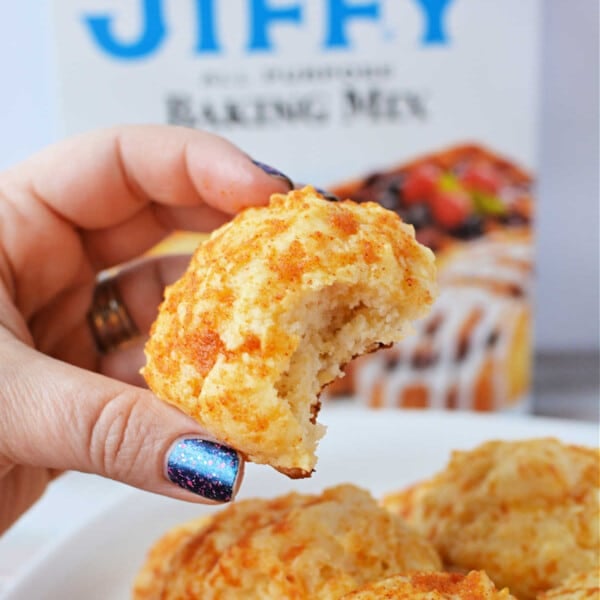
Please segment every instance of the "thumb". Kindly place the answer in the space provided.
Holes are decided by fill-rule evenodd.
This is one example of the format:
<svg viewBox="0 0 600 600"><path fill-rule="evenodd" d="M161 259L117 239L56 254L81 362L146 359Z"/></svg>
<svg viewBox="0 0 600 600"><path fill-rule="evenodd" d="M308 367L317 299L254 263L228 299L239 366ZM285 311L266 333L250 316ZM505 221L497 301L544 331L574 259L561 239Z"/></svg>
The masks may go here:
<svg viewBox="0 0 600 600"><path fill-rule="evenodd" d="M0 345L0 413L0 457L15 464L96 473L143 489L184 500L200 502L221 502L230 500L234 497L243 473L243 461L237 452L212 440L198 424L178 410L156 398L151 392L52 359L19 342Z"/></svg>

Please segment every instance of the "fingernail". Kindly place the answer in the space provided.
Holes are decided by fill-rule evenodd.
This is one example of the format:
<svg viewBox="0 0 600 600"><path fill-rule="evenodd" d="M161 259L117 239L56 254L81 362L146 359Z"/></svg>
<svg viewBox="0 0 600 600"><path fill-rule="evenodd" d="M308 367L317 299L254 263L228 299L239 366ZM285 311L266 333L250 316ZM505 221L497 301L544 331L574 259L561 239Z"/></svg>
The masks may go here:
<svg viewBox="0 0 600 600"><path fill-rule="evenodd" d="M167 458L166 474L169 480L179 486L191 492L207 499L222 502L226 502L232 499L236 481L240 466L240 457L233 449L214 442L196 438L179 439L172 447Z"/></svg>
<svg viewBox="0 0 600 600"><path fill-rule="evenodd" d="M320 194L327 200L335 202L339 201L339 197L332 193L328 191L321 188L315 187L315 190Z"/></svg>
<svg viewBox="0 0 600 600"><path fill-rule="evenodd" d="M340 200L338 196L326 190L313 185L314 190L321 195L325 199L334 202L336 202ZM295 183L295 189L301 189L308 185L304 183Z"/></svg>
<svg viewBox="0 0 600 600"><path fill-rule="evenodd" d="M253 160L252 159L252 163L269 175L275 178L279 179L283 181L288 185L290 189L294 189L294 185L291 179L277 169L259 161Z"/></svg>

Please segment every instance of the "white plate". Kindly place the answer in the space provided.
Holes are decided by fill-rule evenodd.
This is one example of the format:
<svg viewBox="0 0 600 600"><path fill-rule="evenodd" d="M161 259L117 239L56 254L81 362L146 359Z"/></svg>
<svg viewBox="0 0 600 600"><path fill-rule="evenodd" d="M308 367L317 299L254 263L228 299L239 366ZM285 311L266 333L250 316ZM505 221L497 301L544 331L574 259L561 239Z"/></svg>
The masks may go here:
<svg viewBox="0 0 600 600"><path fill-rule="evenodd" d="M292 481L264 466L249 465L240 497L271 496L294 489L305 492L316 491L337 483L353 482L369 489L376 495L397 489L431 474L444 465L452 449L469 448L489 439L514 439L530 437L555 436L565 441L594 446L598 445L598 431L595 425L557 420L510 416L425 412L380 411L326 407L320 420L328 426L328 432L319 449L320 458L317 471L310 480ZM6 591L5 600L84 598L88 600L128 599L131 583L151 543L171 526L213 509L133 490L98 516L64 539L58 541L35 561Z"/></svg>

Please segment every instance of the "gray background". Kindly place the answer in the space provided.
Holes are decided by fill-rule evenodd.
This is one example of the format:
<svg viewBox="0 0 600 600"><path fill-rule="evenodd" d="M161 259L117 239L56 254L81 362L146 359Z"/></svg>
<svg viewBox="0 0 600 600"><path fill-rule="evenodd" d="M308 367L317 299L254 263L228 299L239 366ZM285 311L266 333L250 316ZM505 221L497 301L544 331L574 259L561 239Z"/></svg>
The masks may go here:
<svg viewBox="0 0 600 600"><path fill-rule="evenodd" d="M599 123L598 95L599 89L599 52L598 41L600 2L596 0L544 0L540 129L540 172L538 222L538 260L536 316L536 349L544 353L597 351L599 344L599 287L598 264L599 242L599 162L598 145ZM59 131L52 49L48 1L22 0L16 3L3 0L0 27L0 169L10 165L57 138Z"/></svg>

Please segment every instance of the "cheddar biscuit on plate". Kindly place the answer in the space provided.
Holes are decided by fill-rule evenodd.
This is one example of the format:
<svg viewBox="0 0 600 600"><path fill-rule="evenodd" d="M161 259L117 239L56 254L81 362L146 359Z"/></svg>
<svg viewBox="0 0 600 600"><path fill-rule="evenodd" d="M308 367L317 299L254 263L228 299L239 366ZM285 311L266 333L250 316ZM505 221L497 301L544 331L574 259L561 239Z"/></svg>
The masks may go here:
<svg viewBox="0 0 600 600"><path fill-rule="evenodd" d="M538 600L597 600L600 596L600 556L599 563L595 568L589 571L578 573L569 577L558 586L538 596Z"/></svg>
<svg viewBox="0 0 600 600"><path fill-rule="evenodd" d="M435 572L419 572L406 575L397 575L368 584L357 590L342 597L342 600L411 600L515 600L506 588L498 591L485 572L481 571L473 571L467 574Z"/></svg>
<svg viewBox="0 0 600 600"><path fill-rule="evenodd" d="M134 600L148 600L185 597L186 589L199 585L196 580L202 579L217 563L222 553L231 545L258 528L267 526L297 506L302 506L313 499L296 493L270 500L264 499L240 500L230 505L224 510L181 525L170 530L153 545L136 579L133 596Z"/></svg>
<svg viewBox="0 0 600 600"><path fill-rule="evenodd" d="M168 288L145 350L148 364L141 371L152 391L188 414L220 441L240 451L250 461L269 464L291 477L309 477L316 463L316 447L325 430L316 420L321 389L342 374L341 367L353 357L401 339L410 331L410 322L427 312L435 296L434 254L415 240L413 228L376 203L332 202L324 199L312 187L272 196L269 206L247 209L199 245L183 278Z"/></svg>
<svg viewBox="0 0 600 600"><path fill-rule="evenodd" d="M597 449L567 445L555 439L546 438L521 441L491 441L472 450L454 452L447 467L431 479L383 500L389 509L405 518L418 531L431 540L447 565L464 569L484 569L497 586L506 587L520 599L527 600L558 585L568 576L579 571L594 568L597 564L600 547L599 493L600 454Z"/></svg>
<svg viewBox="0 0 600 600"><path fill-rule="evenodd" d="M201 531L206 529L211 520L211 516L205 516L195 520L185 523L168 531L159 541L155 543L145 560L144 566L136 578L132 598L141 599L160 598L162 591L161 582L167 580L173 576L173 568L176 568L177 560L174 559L186 545L187 541L192 538ZM169 560L164 559L169 556Z"/></svg>
<svg viewBox="0 0 600 600"><path fill-rule="evenodd" d="M411 529L400 519L378 505L368 492L351 485L341 485L326 490L320 495L301 495L294 493L273 500L255 499L236 502L217 514L207 527L184 539L179 547L159 542L156 548L165 550L162 559L167 568L155 571L149 561L140 573L133 596L134 600L216 599L241 598L266 600L288 598L333 600L367 582L408 571L435 571L441 569L441 562L432 545ZM155 548L149 556L156 561L157 553ZM148 584L153 576L153 585Z"/></svg>

